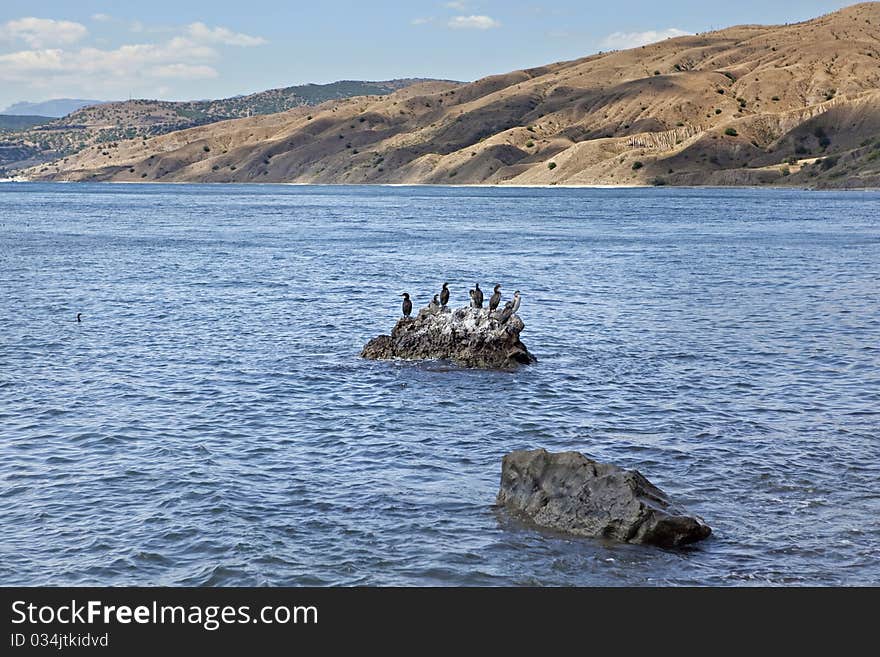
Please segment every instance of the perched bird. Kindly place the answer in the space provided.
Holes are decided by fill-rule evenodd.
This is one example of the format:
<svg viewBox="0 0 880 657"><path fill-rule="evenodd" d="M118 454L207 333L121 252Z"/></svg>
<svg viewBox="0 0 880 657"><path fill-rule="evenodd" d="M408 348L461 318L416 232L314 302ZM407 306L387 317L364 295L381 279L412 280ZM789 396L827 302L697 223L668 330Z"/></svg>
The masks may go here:
<svg viewBox="0 0 880 657"><path fill-rule="evenodd" d="M470 303L472 308L476 308L476 304L474 296L475 291L473 289L469 290Z"/></svg>
<svg viewBox="0 0 880 657"><path fill-rule="evenodd" d="M81 323L81 313L77 313L76 318L77 323Z"/></svg>
<svg viewBox="0 0 880 657"><path fill-rule="evenodd" d="M516 290L513 300L506 303L504 308L498 316L499 323L505 323L509 320L511 316L517 312L521 304L521 299L520 292Z"/></svg>
<svg viewBox="0 0 880 657"><path fill-rule="evenodd" d="M436 314L440 309L440 305L437 294L435 294L432 299L428 306L429 311Z"/></svg>
<svg viewBox="0 0 880 657"><path fill-rule="evenodd" d="M510 317L513 313L513 309L514 301L507 301L503 309L497 316L498 321L502 324L506 323Z"/></svg>
<svg viewBox="0 0 880 657"><path fill-rule="evenodd" d="M411 315L413 306L412 302L408 293L403 293L399 296L403 296L402 310L404 317L409 318Z"/></svg>
<svg viewBox="0 0 880 657"><path fill-rule="evenodd" d="M479 286L479 283L476 283L473 292L473 296L475 307L479 308L483 308L483 302L484 298L483 293Z"/></svg>
<svg viewBox="0 0 880 657"><path fill-rule="evenodd" d="M448 283L444 281L440 295L440 302L443 309L447 306L450 297L450 293L448 289Z"/></svg>
<svg viewBox="0 0 880 657"><path fill-rule="evenodd" d="M498 284L494 288L494 292L489 301L489 312L490 314L495 311L498 307L500 303L502 297L500 290L502 285Z"/></svg>

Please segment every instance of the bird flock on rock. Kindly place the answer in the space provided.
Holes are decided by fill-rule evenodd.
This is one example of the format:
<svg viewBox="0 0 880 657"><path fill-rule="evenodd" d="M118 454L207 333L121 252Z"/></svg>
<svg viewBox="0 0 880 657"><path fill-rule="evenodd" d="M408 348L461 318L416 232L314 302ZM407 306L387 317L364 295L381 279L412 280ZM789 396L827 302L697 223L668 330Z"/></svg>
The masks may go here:
<svg viewBox="0 0 880 657"><path fill-rule="evenodd" d="M502 297L500 284L496 284L488 303L488 313L490 317L494 315L499 322L504 323L514 314L518 311L521 303L521 293L517 290L514 294L513 299L507 302L499 313L498 310ZM448 311L448 304L450 297L450 291L448 287L448 282L444 282L441 291L433 296L427 307L429 312L434 313ZM484 295L477 282L474 288L469 291L471 308L483 309ZM413 304L409 293L405 292L399 295L403 297L402 310L404 318L410 318L413 310Z"/></svg>

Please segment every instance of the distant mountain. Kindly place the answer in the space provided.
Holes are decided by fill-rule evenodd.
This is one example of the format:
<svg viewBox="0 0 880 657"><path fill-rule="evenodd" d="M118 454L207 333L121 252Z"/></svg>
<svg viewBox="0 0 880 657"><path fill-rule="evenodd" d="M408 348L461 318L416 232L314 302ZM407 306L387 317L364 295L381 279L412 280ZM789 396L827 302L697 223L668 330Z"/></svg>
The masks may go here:
<svg viewBox="0 0 880 657"><path fill-rule="evenodd" d="M28 129L51 122L54 118L45 116L9 115L4 115L0 114L0 133L7 132L17 132Z"/></svg>
<svg viewBox="0 0 880 657"><path fill-rule="evenodd" d="M7 115L24 116L44 116L58 118L65 116L83 107L98 104L104 101L73 99L55 99L46 101L34 103L28 102L19 102L12 105L7 108L0 113Z"/></svg>
<svg viewBox="0 0 880 657"><path fill-rule="evenodd" d="M856 5L806 22L772 26L745 25L493 76L468 84L422 83L385 95L334 100L319 106L197 127L145 140L132 140L84 150L69 159L28 171L31 179L58 180L192 182L266 182L346 184L653 185L793 185L809 187L880 187L880 1Z"/></svg>
<svg viewBox="0 0 880 657"><path fill-rule="evenodd" d="M5 138L5 150L0 150L0 167L10 171L69 156L93 146L103 150L104 146L132 138L146 139L185 129L231 119L267 115L355 96L384 96L426 80L420 79L398 79L385 81L342 81L326 84L310 84L269 90L248 95L216 100L183 101L135 100L89 104L49 123ZM15 159L23 153L27 153L27 158ZM70 101L86 103L91 101Z"/></svg>

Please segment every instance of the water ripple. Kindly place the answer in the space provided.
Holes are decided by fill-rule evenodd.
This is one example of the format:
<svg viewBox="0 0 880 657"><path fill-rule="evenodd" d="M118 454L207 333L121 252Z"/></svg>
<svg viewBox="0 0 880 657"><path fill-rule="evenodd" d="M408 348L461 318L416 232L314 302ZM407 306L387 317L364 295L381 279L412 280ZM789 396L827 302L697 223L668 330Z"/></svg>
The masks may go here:
<svg viewBox="0 0 880 657"><path fill-rule="evenodd" d="M0 584L235 585L789 585L876 584L880 579L879 417L880 399L880 194L754 190L511 190L2 184L0 190L0 452ZM522 526L493 507L504 452L534 446L578 451L639 470L713 525L713 538L688 550L666 550L575 539ZM462 304L473 281L524 290L524 339L541 362L513 373L466 371L443 363L365 362L356 357L363 342L393 325L404 288L422 305L444 279Z"/></svg>

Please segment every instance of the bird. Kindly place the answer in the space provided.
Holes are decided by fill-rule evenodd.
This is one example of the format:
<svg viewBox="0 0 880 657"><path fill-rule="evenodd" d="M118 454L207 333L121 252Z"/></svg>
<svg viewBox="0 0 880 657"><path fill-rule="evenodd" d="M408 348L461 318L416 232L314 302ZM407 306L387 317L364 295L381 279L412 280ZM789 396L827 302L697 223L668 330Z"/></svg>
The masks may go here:
<svg viewBox="0 0 880 657"><path fill-rule="evenodd" d="M81 323L81 313L77 313L76 318L77 323Z"/></svg>
<svg viewBox="0 0 880 657"><path fill-rule="evenodd" d="M473 296L475 307L479 308L483 308L483 302L484 298L483 293L480 288L477 282L473 291Z"/></svg>
<svg viewBox="0 0 880 657"><path fill-rule="evenodd" d="M403 297L402 310L404 317L408 318L411 316L412 310L413 305L409 294L405 292L399 295Z"/></svg>
<svg viewBox="0 0 880 657"><path fill-rule="evenodd" d="M435 294L432 299L428 306L428 310L433 313L437 313L440 309L440 305L437 294Z"/></svg>
<svg viewBox="0 0 880 657"><path fill-rule="evenodd" d="M450 295L448 288L448 282L444 282L440 295L440 301L442 308L446 307L448 303Z"/></svg>
<svg viewBox="0 0 880 657"><path fill-rule="evenodd" d="M494 288L494 292L489 301L489 312L490 314L495 311L498 307L500 303L501 299L501 291L500 293L501 285L497 283Z"/></svg>
<svg viewBox="0 0 880 657"><path fill-rule="evenodd" d="M517 312L521 304L521 296L519 291L517 290L512 301L508 301L498 317L498 321L502 324L506 323L513 314Z"/></svg>

